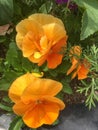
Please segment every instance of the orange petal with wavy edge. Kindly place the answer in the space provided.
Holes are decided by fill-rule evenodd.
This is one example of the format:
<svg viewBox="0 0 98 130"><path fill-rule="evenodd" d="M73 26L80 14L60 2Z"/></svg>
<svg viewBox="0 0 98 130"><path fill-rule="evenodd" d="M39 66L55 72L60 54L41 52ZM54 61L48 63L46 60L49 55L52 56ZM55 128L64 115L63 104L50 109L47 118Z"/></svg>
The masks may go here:
<svg viewBox="0 0 98 130"><path fill-rule="evenodd" d="M49 102L44 102L44 104L40 104L36 105L34 109L28 110L23 117L23 121L24 121L26 125L32 128L36 128L41 126L43 124L51 124L57 119L59 112L59 106L57 104Z"/></svg>
<svg viewBox="0 0 98 130"><path fill-rule="evenodd" d="M44 97L44 100L47 100L48 102L57 103L61 111L62 110L65 108L65 105L63 101L56 97L53 97L48 96Z"/></svg>
<svg viewBox="0 0 98 130"><path fill-rule="evenodd" d="M47 16L47 14L37 13L35 14L34 14L30 16L29 15L29 19L31 19L32 21L32 19L36 21L42 25L51 24L52 23L56 23L63 27L64 27L64 26L63 22L59 19L53 16L48 14Z"/></svg>
<svg viewBox="0 0 98 130"><path fill-rule="evenodd" d="M81 64L81 67L78 72L78 78L79 80L87 78L87 75L89 71L89 68L86 68L84 64Z"/></svg>
<svg viewBox="0 0 98 130"><path fill-rule="evenodd" d="M51 124L49 125L53 124L54 121L58 118L60 109L58 105L59 104L57 104L53 102L51 102L47 103L44 107L44 109L46 113L44 119L44 124ZM52 107L51 108L51 106L52 106Z"/></svg>
<svg viewBox="0 0 98 130"><path fill-rule="evenodd" d="M61 54L62 53L62 49L63 51L66 47L67 42L66 44L67 36L63 38L59 41L52 47L52 51L55 53Z"/></svg>
<svg viewBox="0 0 98 130"><path fill-rule="evenodd" d="M47 58L47 64L48 68L54 69L55 68L59 65L60 65L62 61L63 55L59 54L51 53Z"/></svg>
<svg viewBox="0 0 98 130"><path fill-rule="evenodd" d="M72 75L71 79L74 79L77 75L81 67L81 63L80 65L78 65L76 69L74 71Z"/></svg>
<svg viewBox="0 0 98 130"><path fill-rule="evenodd" d="M28 126L32 128L36 128L40 126L44 123L42 119L45 115L44 108L43 110L43 105L41 104L37 104L39 105L36 105L34 109L32 108L30 109L24 114L23 119L24 123Z"/></svg>
<svg viewBox="0 0 98 130"><path fill-rule="evenodd" d="M49 41L52 41L52 45L56 44L57 42L66 36L66 30L65 32L64 27L60 26L59 24L53 23L51 24L48 25L48 24L44 26L43 25L43 29L45 33L45 34Z"/></svg>
<svg viewBox="0 0 98 130"><path fill-rule="evenodd" d="M60 41L53 46L51 51L49 55L48 54L47 59L48 67L54 69L52 68L56 68L59 64L61 64L63 56L64 55L59 53L63 53L60 51L62 51L64 47L65 50L66 44L66 38L68 37L61 39Z"/></svg>
<svg viewBox="0 0 98 130"><path fill-rule="evenodd" d="M72 71L78 67L78 65L77 67L78 61L74 58L73 57L72 65L67 72L67 75L69 75Z"/></svg>
<svg viewBox="0 0 98 130"><path fill-rule="evenodd" d="M34 43L34 40L31 39L31 34L33 36L31 32L27 33L23 40L23 48L22 46L23 55L24 57L28 57L32 55L32 53L33 55L36 50L36 47Z"/></svg>
<svg viewBox="0 0 98 130"><path fill-rule="evenodd" d="M9 90L9 97L10 97L12 101L17 102L19 101L22 94L25 89L31 82L31 81L34 82L35 78L35 77L31 75L33 74L28 73L26 74L21 76L14 81L11 86Z"/></svg>
<svg viewBox="0 0 98 130"><path fill-rule="evenodd" d="M41 24L39 24L34 20L25 19L23 20L19 23L18 24L16 27L16 31L18 32L16 36L16 41L17 45L21 50L22 48L23 44L22 46L23 42L22 44L23 41L23 37L28 33L31 32L33 33L32 38L36 39L34 38L39 39L37 38L43 35L43 30L41 26L39 25Z"/></svg>
<svg viewBox="0 0 98 130"><path fill-rule="evenodd" d="M17 115L22 116L27 112L25 111L27 111L32 108L32 110L35 106L35 101L34 103L29 101L27 102L29 103L25 103L21 101L17 102L13 107L13 110Z"/></svg>
<svg viewBox="0 0 98 130"><path fill-rule="evenodd" d="M23 20L19 23L18 23L16 27L16 31L24 35L24 36L29 32L34 32L35 36L38 36L38 34L42 35L41 34L43 35L43 30L40 24L38 24L38 22L33 19L31 20L29 19L25 19Z"/></svg>
<svg viewBox="0 0 98 130"><path fill-rule="evenodd" d="M25 102L29 100L29 99L36 100L43 97L48 96L55 96L62 88L62 84L59 82L49 79L43 79L37 78L30 84L29 85L24 91L21 97L21 99Z"/></svg>

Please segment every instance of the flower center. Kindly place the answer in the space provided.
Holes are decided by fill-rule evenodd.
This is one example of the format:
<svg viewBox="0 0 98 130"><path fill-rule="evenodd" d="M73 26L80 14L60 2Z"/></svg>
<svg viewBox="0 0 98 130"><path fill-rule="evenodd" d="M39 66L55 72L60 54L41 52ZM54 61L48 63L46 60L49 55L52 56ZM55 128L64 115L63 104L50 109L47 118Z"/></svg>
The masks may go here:
<svg viewBox="0 0 98 130"><path fill-rule="evenodd" d="M43 102L41 100L37 100L36 103L37 104L41 104Z"/></svg>

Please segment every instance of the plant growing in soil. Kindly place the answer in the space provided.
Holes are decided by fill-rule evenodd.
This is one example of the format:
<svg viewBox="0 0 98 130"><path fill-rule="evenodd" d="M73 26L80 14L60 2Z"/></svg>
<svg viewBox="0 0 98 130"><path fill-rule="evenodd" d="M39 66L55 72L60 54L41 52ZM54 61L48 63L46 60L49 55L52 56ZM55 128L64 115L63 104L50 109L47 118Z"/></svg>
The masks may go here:
<svg viewBox="0 0 98 130"><path fill-rule="evenodd" d="M56 125L58 122L60 111L66 108L69 104L85 103L85 105L89 110L96 106L96 102L98 101L98 5L98 1L96 0L55 0L19 0L21 1L15 0L4 1L0 0L0 13L1 11L0 20L0 112L5 113L15 114L15 118L10 125L9 130L16 130L27 127L35 130L36 129L44 124L52 125Z"/></svg>

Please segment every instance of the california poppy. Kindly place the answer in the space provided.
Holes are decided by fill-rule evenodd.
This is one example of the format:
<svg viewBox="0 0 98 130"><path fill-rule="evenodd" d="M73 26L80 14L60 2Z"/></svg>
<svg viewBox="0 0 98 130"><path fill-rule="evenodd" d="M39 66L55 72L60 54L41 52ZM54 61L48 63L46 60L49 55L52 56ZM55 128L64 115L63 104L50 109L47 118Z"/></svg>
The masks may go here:
<svg viewBox="0 0 98 130"><path fill-rule="evenodd" d="M14 81L11 86L9 90L9 96L15 104L14 103L13 110L17 115L22 116L22 118L25 124L30 127L32 128L36 128L39 127L44 124L51 124L57 119L60 110L64 109L65 105L61 100L56 97L55 97L62 88L62 84L61 83L50 79L38 78L33 76L32 74L28 73L22 76L21 76Z"/></svg>
<svg viewBox="0 0 98 130"><path fill-rule="evenodd" d="M75 46L71 48L69 56L70 56L70 58L72 65L67 72L67 76L68 75L73 72L72 77L72 79L76 77L78 74L78 78L79 80L87 78L87 75L89 71L90 67L90 63L85 59L83 59L81 60L80 56L82 52L82 50L80 46Z"/></svg>
<svg viewBox="0 0 98 130"><path fill-rule="evenodd" d="M48 67L52 69L57 67L62 62L63 54L59 53L62 51L62 48L65 48L66 44L67 37L65 29L63 24L61 20L51 15L47 14L42 14L38 13L30 16L26 19L22 20L16 27L17 34L16 37L16 42L18 46L22 51L23 52L23 56L28 58L31 62L36 63L40 66L46 61L47 61Z"/></svg>

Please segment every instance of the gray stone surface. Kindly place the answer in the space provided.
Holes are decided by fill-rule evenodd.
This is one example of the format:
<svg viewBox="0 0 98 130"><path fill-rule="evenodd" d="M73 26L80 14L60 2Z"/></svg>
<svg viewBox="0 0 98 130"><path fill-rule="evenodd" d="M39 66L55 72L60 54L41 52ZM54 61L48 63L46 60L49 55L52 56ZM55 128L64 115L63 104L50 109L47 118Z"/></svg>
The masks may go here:
<svg viewBox="0 0 98 130"><path fill-rule="evenodd" d="M0 116L0 130L8 130L9 126L9 124L11 121L11 116L6 114L4 114Z"/></svg>

